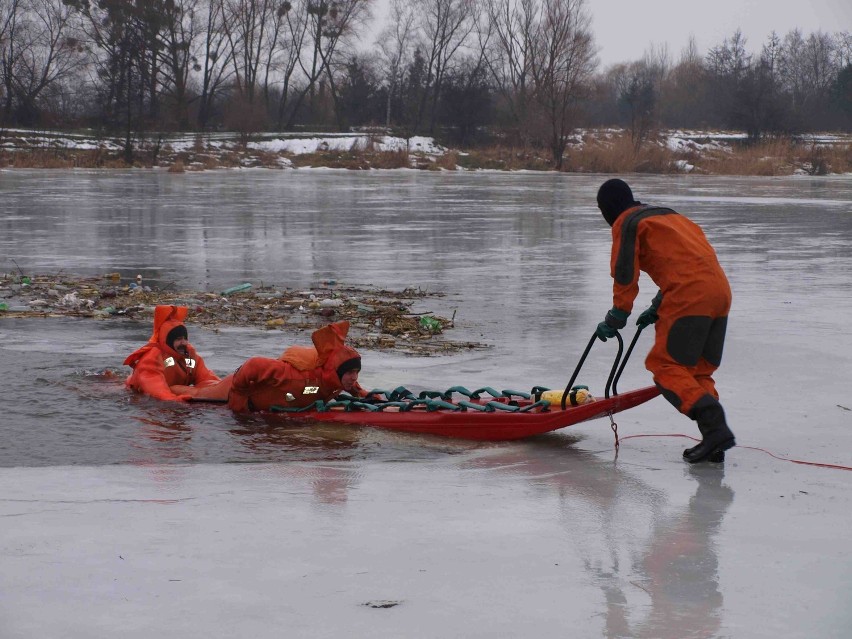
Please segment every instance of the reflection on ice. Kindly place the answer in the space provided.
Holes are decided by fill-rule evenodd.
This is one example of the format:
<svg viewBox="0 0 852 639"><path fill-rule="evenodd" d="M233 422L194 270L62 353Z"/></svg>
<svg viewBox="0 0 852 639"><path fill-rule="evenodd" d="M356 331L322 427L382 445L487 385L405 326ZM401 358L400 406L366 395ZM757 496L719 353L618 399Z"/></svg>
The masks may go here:
<svg viewBox="0 0 852 639"><path fill-rule="evenodd" d="M684 473L694 492L685 505L671 505L665 491L638 480L629 469L597 457L561 447L543 446L543 441L519 450L478 457L469 462L473 466L530 482L532 499L543 499L545 493L551 492L558 496L560 517L567 544L577 552L589 582L601 590L606 603L602 636L650 638L665 636L689 637L714 637L720 629L723 603L719 582L716 535L735 494L724 482L724 469L718 465L698 465L685 468Z"/></svg>

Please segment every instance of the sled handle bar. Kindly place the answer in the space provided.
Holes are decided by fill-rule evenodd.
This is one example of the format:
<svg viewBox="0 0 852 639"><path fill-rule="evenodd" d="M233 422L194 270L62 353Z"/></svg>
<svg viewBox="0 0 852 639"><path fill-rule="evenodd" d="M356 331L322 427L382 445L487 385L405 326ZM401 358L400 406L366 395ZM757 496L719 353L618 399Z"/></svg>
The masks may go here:
<svg viewBox="0 0 852 639"><path fill-rule="evenodd" d="M612 381L612 392L614 396L618 394L616 387L617 383L636 344L641 333L645 326L639 326L626 352L619 368Z"/></svg>
<svg viewBox="0 0 852 639"><path fill-rule="evenodd" d="M567 399L575 381L593 345L598 338L596 333L594 333L588 343L566 387L562 397L561 408L564 410L567 404ZM623 349L623 340L620 334L616 331L615 336L618 340L619 346L618 352L607 382L605 391L605 395L608 399L610 385L614 377Z"/></svg>
<svg viewBox="0 0 852 639"><path fill-rule="evenodd" d="M617 383L636 344L644 326L640 326L637 331L623 359L622 355L624 348L624 344L623 339L617 330L615 336L618 341L618 350L605 387L605 398L609 399L611 387L613 396L617 395ZM562 396L561 407L564 410L567 404L567 399L575 381L593 345L598 338L596 332L592 336L581 357L579 362L570 379Z"/></svg>

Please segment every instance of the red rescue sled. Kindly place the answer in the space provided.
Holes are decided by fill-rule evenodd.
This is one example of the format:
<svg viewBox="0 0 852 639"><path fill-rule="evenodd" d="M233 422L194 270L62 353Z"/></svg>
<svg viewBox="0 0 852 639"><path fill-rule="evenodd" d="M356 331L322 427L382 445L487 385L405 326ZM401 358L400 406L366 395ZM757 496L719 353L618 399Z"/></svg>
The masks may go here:
<svg viewBox="0 0 852 639"><path fill-rule="evenodd" d="M490 400L478 399L464 403L481 405L487 410L438 408L416 406L406 409L392 406L383 410L352 410L342 406L298 412L275 413L289 421L338 423L387 429L391 430L473 440L494 441L515 440L553 431L585 421L614 414L639 405L659 395L660 391L655 385L563 409L559 406L538 405L531 399L512 400L503 397ZM518 410L504 412L497 404L511 405Z"/></svg>
<svg viewBox="0 0 852 639"><path fill-rule="evenodd" d="M581 422L618 413L646 402L660 394L659 388L655 385L619 394L616 389L617 383L644 327L640 326L622 360L623 340L617 331L618 351L606 384L604 398L573 405L566 399L578 388L573 385L582 366L597 337L593 333L560 401L541 401L543 387L535 387L532 393L520 399L514 399L514 391L499 393L487 387L471 393L461 387L455 387L441 394L441 400L416 399L402 387L406 394L404 402L394 402L396 391L390 394L381 391L389 401L381 408L358 402L343 402L338 407L334 401L318 410L285 413L286 419L307 422L330 422L389 429L398 431L486 441L515 440L556 430ZM454 390L467 394L470 399L453 403L448 400ZM483 399L480 395L484 390L493 396L492 400Z"/></svg>

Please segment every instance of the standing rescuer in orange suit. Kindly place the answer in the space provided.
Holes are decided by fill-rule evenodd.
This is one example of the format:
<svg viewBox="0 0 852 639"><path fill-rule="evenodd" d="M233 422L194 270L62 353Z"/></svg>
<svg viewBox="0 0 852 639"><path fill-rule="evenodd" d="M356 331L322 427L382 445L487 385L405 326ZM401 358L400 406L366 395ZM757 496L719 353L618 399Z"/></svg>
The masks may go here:
<svg viewBox="0 0 852 639"><path fill-rule="evenodd" d="M636 324L641 327L656 323L656 340L646 359L646 365L665 398L681 412L697 422L703 440L699 444L684 451L683 456L689 463L724 460L724 451L735 445L735 438L727 424L712 375L720 364L731 302L730 285L713 249L699 226L671 209L645 205L635 200L628 184L619 179L610 179L598 191L597 204L613 233L611 272L613 279L613 306L596 330L597 336L604 341L625 326L637 295L640 270L646 272L660 289L649 307L639 315Z"/></svg>
<svg viewBox="0 0 852 639"><path fill-rule="evenodd" d="M216 384L220 378L209 370L188 340L188 333L184 323L188 311L186 307L160 305L155 307L154 316L154 331L149 341L125 359L124 364L134 369L125 384L131 389L164 400L188 400L191 396L184 391L189 387L197 388Z"/></svg>

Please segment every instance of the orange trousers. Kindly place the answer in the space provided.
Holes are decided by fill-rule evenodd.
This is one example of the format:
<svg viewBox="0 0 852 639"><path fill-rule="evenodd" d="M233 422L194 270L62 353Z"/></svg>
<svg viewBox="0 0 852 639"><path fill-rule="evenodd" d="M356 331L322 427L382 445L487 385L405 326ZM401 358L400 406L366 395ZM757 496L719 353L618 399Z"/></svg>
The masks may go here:
<svg viewBox="0 0 852 639"><path fill-rule="evenodd" d="M659 317L655 324L656 340L646 359L646 368L653 374L653 378L665 398L684 414L689 416L695 403L707 394L718 400L718 394L713 376L721 362L727 324L727 318L731 304L731 292L727 281L723 280L709 290L697 284L675 292L666 293L657 312Z"/></svg>

